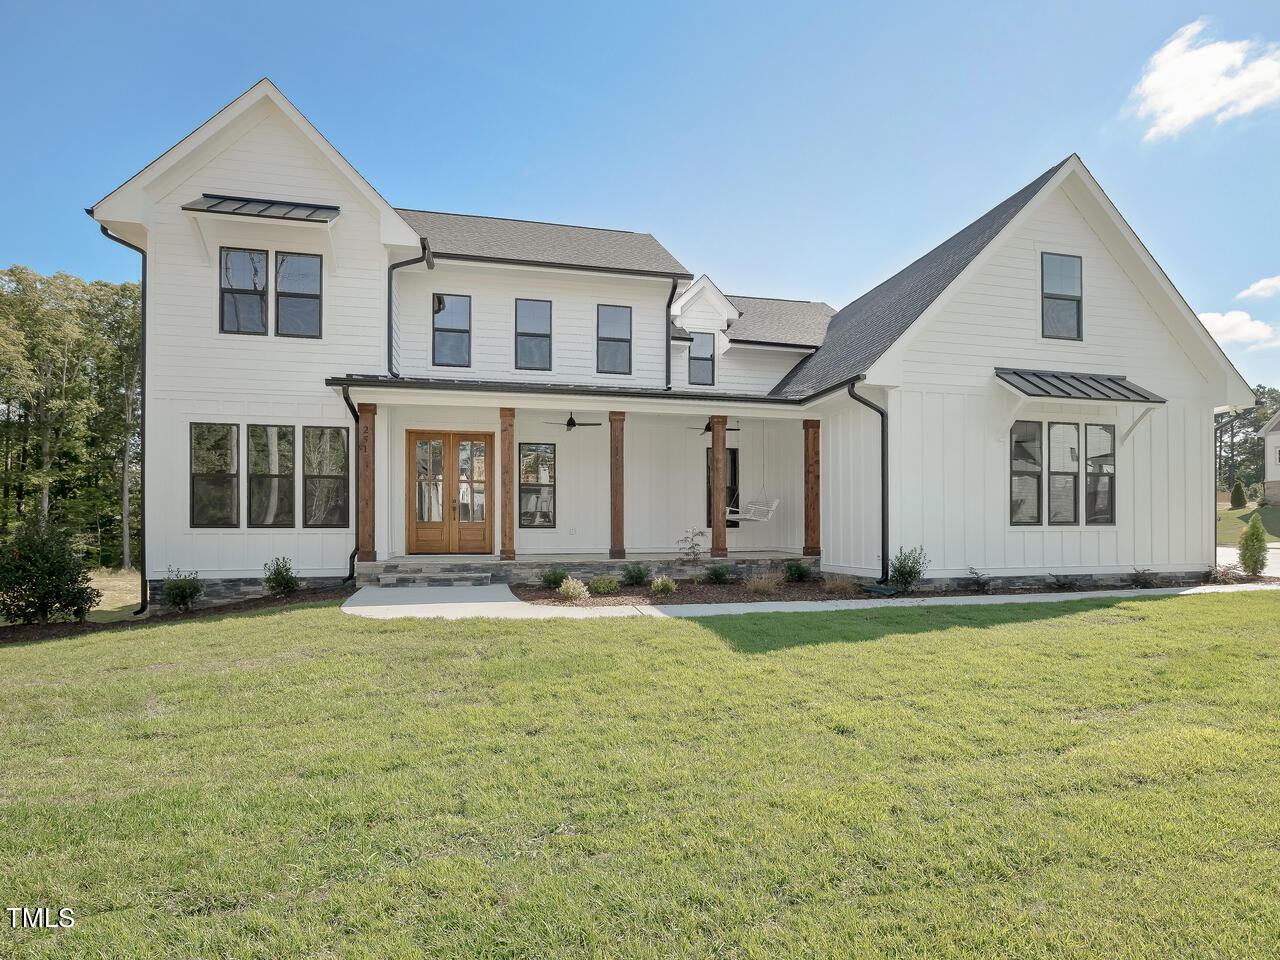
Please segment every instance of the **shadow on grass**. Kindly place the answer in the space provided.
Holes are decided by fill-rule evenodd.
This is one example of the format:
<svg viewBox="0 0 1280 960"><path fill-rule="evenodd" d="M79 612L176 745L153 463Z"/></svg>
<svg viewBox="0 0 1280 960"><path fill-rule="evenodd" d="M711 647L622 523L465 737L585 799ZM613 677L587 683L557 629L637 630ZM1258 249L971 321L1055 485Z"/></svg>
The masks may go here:
<svg viewBox="0 0 1280 960"><path fill-rule="evenodd" d="M956 627L981 629L987 627L1042 622L1073 614L1109 610L1108 622L1114 624L1138 622L1145 618L1139 613L1113 609L1122 605L1162 600L1168 597L1136 596L1066 599L1062 601L961 606L910 606L807 613L725 615L695 619L698 624L718 635L728 646L741 653L756 654L828 643L860 643L878 640L889 635L927 633Z"/></svg>

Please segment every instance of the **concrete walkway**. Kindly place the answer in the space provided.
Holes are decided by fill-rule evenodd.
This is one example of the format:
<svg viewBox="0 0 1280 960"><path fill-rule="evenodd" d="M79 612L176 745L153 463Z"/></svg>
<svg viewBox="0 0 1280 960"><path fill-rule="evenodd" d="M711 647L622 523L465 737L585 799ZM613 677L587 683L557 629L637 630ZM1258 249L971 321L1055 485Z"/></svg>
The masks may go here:
<svg viewBox="0 0 1280 960"><path fill-rule="evenodd" d="M1098 598L1135 599L1145 597L1176 596L1280 590L1277 584L1245 584L1230 586L1206 586L1141 590L1110 590L1009 595L888 599L870 597L866 599L705 604L627 605L592 607L565 607L533 604L517 599L506 585L471 587L363 587L341 606L345 613L377 619L412 618L439 618L453 620L476 617L506 619L579 619L640 616L663 618L685 618L747 614L848 611L893 607L958 606L1022 603L1045 603Z"/></svg>

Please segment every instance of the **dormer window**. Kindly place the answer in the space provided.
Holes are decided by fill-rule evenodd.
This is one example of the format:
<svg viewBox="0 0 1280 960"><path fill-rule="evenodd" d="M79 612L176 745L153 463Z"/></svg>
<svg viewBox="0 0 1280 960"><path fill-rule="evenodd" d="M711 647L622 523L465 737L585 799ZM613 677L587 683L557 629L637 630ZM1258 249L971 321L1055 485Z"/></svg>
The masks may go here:
<svg viewBox="0 0 1280 960"><path fill-rule="evenodd" d="M1082 262L1079 256L1050 253L1042 253L1042 334L1044 338L1082 340Z"/></svg>
<svg viewBox="0 0 1280 960"><path fill-rule="evenodd" d="M688 380L691 385L715 385L715 335L711 333L693 333L689 351L689 373Z"/></svg>

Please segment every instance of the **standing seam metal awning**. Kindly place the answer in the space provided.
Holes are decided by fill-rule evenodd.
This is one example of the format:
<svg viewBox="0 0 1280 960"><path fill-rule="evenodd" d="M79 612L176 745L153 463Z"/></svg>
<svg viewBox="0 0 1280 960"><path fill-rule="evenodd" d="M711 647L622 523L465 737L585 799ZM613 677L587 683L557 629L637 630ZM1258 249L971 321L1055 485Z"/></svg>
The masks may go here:
<svg viewBox="0 0 1280 960"><path fill-rule="evenodd" d="M1027 397L1051 400L1058 399L1112 401L1153 404L1161 404L1166 402L1163 398L1133 383L1121 375L1004 368L994 368L998 378Z"/></svg>
<svg viewBox="0 0 1280 960"><path fill-rule="evenodd" d="M328 223L339 217L340 207L332 205L206 194L182 206L183 211L213 213L286 220Z"/></svg>

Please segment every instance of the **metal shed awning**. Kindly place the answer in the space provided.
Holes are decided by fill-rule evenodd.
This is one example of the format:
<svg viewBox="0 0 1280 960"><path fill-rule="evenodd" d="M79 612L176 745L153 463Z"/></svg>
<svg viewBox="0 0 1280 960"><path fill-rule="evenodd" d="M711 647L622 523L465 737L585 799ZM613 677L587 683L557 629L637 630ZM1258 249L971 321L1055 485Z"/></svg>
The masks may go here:
<svg viewBox="0 0 1280 960"><path fill-rule="evenodd" d="M1026 397L1049 400L1085 400L1150 404L1161 404L1166 402L1163 398L1135 384L1122 375L1006 368L995 368L995 374L1002 381Z"/></svg>
<svg viewBox="0 0 1280 960"><path fill-rule="evenodd" d="M182 207L183 211L212 213L251 217L320 223L330 223L339 216L340 207L331 205L207 194L203 194Z"/></svg>

